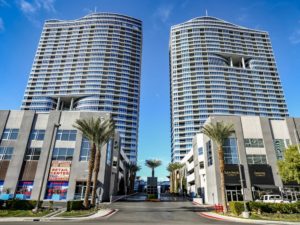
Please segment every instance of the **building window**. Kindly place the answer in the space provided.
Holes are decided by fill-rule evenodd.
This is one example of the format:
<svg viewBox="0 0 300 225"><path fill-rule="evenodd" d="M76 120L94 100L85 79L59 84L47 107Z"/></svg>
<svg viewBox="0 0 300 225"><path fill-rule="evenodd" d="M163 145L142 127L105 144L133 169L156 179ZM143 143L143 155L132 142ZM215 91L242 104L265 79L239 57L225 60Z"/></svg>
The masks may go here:
<svg viewBox="0 0 300 225"><path fill-rule="evenodd" d="M199 164L200 169L204 169L204 162L202 161L200 161Z"/></svg>
<svg viewBox="0 0 300 225"><path fill-rule="evenodd" d="M263 139L246 139L244 140L245 144L245 147L262 148L264 147Z"/></svg>
<svg viewBox="0 0 300 225"><path fill-rule="evenodd" d="M30 134L30 140L44 140L45 132L45 130L32 130Z"/></svg>
<svg viewBox="0 0 300 225"><path fill-rule="evenodd" d="M41 151L41 148L27 148L25 158L26 162L28 160L39 160L40 155Z"/></svg>
<svg viewBox="0 0 300 225"><path fill-rule="evenodd" d="M226 138L224 145L223 144L224 158L225 164L238 164L239 162L237 148L236 139L234 138L228 138L227 140Z"/></svg>
<svg viewBox="0 0 300 225"><path fill-rule="evenodd" d="M111 152L112 148L111 150L112 146L112 140L109 140L107 144L107 154L106 163L109 165L111 165L111 155L112 157Z"/></svg>
<svg viewBox="0 0 300 225"><path fill-rule="evenodd" d="M20 129L5 129L2 135L2 138L0 139L5 140L16 140L18 136L19 130Z"/></svg>
<svg viewBox="0 0 300 225"><path fill-rule="evenodd" d="M86 182L84 181L77 181L76 183L75 192L74 199L76 200L80 200L84 199L84 197L86 189ZM90 192L90 198L91 196L91 195L93 187L93 183L91 183Z"/></svg>
<svg viewBox="0 0 300 225"><path fill-rule="evenodd" d="M211 141L209 141L206 143L207 153L207 158L208 166L209 166L213 165L213 158L212 154Z"/></svg>
<svg viewBox="0 0 300 225"><path fill-rule="evenodd" d="M267 164L267 162L266 155L247 155L247 163L250 164Z"/></svg>
<svg viewBox="0 0 300 225"><path fill-rule="evenodd" d="M72 161L73 157L74 149L72 148L54 148L52 156L52 160L70 161Z"/></svg>
<svg viewBox="0 0 300 225"><path fill-rule="evenodd" d="M88 139L84 138L83 137L81 147L80 156L79 160L82 161L87 161L89 160L90 152L90 143Z"/></svg>
<svg viewBox="0 0 300 225"><path fill-rule="evenodd" d="M203 155L203 147L199 147L198 150L198 155Z"/></svg>
<svg viewBox="0 0 300 225"><path fill-rule="evenodd" d="M30 199L33 187L33 181L19 181L17 186L16 191L17 196L15 197L18 197L18 194L21 199L26 199L26 200Z"/></svg>
<svg viewBox="0 0 300 225"><path fill-rule="evenodd" d="M274 147L277 159L278 160L282 160L284 155L284 151L290 144L289 139L286 139L284 143L284 139L275 139L274 142Z"/></svg>
<svg viewBox="0 0 300 225"><path fill-rule="evenodd" d="M68 186L69 183L64 181L48 181L46 193L45 195L45 199L54 200L54 201L61 200L65 200L67 196Z"/></svg>
<svg viewBox="0 0 300 225"><path fill-rule="evenodd" d="M56 140L67 141L75 141L76 139L76 135L77 131L75 130L58 130L56 136Z"/></svg>
<svg viewBox="0 0 300 225"><path fill-rule="evenodd" d="M14 151L13 147L0 147L0 160L11 160L13 153L13 149Z"/></svg>

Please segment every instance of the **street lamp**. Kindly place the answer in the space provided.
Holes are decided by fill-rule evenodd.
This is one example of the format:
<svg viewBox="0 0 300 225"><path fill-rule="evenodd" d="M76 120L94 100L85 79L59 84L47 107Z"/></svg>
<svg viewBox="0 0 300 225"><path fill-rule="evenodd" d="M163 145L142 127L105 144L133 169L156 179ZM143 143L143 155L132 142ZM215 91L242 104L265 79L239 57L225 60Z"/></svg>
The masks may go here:
<svg viewBox="0 0 300 225"><path fill-rule="evenodd" d="M238 164L240 180L241 185L241 189L243 201L244 208L243 215L244 218L249 218L249 211L245 200L244 185L244 181L243 179L241 165L242 167L240 153L238 146L238 140L236 137L236 143L238 155L239 160Z"/></svg>
<svg viewBox="0 0 300 225"><path fill-rule="evenodd" d="M55 135L57 130L61 125L60 123L58 124L54 124L51 137L51 141L47 154L46 162L45 165L46 165L44 169L43 174L41 185L39 191L38 197L35 208L31 211L35 212L38 212L40 203L41 196L44 184L44 181L46 177L46 175L49 159L50 154L54 146L55 139L54 138Z"/></svg>

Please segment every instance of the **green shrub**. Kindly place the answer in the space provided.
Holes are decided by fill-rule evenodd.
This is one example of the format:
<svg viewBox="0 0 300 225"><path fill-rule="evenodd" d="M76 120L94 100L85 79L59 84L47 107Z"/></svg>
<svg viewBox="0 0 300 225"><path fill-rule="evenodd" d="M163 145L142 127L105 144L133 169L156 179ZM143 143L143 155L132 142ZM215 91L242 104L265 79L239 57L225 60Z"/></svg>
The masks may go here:
<svg viewBox="0 0 300 225"><path fill-rule="evenodd" d="M157 195L155 194L148 194L148 199L157 199Z"/></svg>
<svg viewBox="0 0 300 225"><path fill-rule="evenodd" d="M244 211L244 207L243 202L233 201L231 202L229 202L229 209L233 214L238 216Z"/></svg>
<svg viewBox="0 0 300 225"><path fill-rule="evenodd" d="M283 214L300 213L300 203L272 203L254 202L249 202L249 207L252 212L261 213L279 213Z"/></svg>
<svg viewBox="0 0 300 225"><path fill-rule="evenodd" d="M24 200L12 199L14 200L10 200L6 201L6 207L5 207L6 209L19 210L33 210L31 209L35 208L37 201L31 200Z"/></svg>
<svg viewBox="0 0 300 225"><path fill-rule="evenodd" d="M81 210L84 209L83 202L82 200L78 200L76 201L68 201L67 204L67 211L77 210Z"/></svg>

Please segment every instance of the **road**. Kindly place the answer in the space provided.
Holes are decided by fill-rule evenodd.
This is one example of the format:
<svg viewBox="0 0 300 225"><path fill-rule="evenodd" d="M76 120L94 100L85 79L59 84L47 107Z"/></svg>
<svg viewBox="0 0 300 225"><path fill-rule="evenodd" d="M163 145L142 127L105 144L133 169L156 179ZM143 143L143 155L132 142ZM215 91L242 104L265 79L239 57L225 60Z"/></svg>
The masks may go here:
<svg viewBox="0 0 300 225"><path fill-rule="evenodd" d="M128 198L127 201L122 201L111 204L110 207L119 211L106 218L100 218L91 220L79 221L62 221L40 222L14 222L0 223L0 225L4 224L17 225L47 224L54 223L57 225L75 224L82 225L88 224L89 225L136 225L181 225L190 225L201 224L205 225L209 224L232 225L241 225L241 223L237 223L226 221L221 221L205 218L200 215L201 212L207 211L207 209L205 208L193 205L192 203L181 198L176 198L164 197L162 202L150 202L144 201L144 197L140 195Z"/></svg>

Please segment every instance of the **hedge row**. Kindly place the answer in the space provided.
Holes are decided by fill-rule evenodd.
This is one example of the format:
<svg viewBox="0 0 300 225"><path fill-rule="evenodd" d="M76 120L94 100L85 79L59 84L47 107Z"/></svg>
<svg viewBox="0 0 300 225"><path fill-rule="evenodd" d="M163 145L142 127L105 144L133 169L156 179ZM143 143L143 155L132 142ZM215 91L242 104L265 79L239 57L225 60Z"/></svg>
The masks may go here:
<svg viewBox="0 0 300 225"><path fill-rule="evenodd" d="M81 200L77 200L79 201L68 201L67 204L67 211L78 210L80 210L85 209L83 205L83 201Z"/></svg>
<svg viewBox="0 0 300 225"><path fill-rule="evenodd" d="M300 213L300 202L294 203L273 203L253 202L247 202L247 206L249 211L259 213L279 213L283 214ZM244 207L243 202L230 202L229 205L230 211L235 215L239 215L244 211Z"/></svg>
<svg viewBox="0 0 300 225"><path fill-rule="evenodd" d="M37 201L31 200L22 200L14 199L12 200L5 201L1 200L0 203L0 209L4 209L19 210L33 210L31 209L35 208Z"/></svg>

